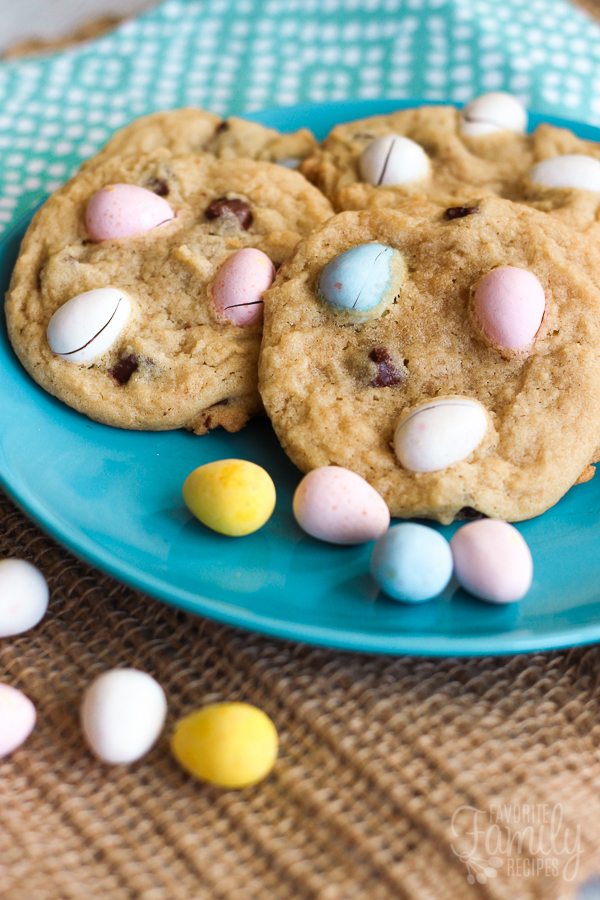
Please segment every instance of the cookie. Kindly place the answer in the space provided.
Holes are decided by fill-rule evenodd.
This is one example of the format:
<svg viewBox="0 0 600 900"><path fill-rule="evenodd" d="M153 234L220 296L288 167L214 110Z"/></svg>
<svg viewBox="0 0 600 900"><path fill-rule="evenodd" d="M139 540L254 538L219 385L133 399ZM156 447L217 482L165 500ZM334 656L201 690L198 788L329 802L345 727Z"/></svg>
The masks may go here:
<svg viewBox="0 0 600 900"><path fill-rule="evenodd" d="M465 133L465 113L450 106L425 106L339 125L332 130L321 146L301 166L302 173L323 191L337 211L397 206L408 197L422 196L446 206L459 204L487 193L503 195L531 168L532 154L529 137L501 127L479 134Z"/></svg>
<svg viewBox="0 0 600 900"><path fill-rule="evenodd" d="M394 517L430 517L444 523L467 516L483 515L513 521L538 515L558 501L595 459L600 431L600 299L597 258L577 234L533 209L489 196L468 208L439 209L435 204L407 202L396 210L375 210L339 213L300 244L265 296L265 323L259 370L259 388L267 412L285 451L303 472L327 465L347 467L362 476L383 495Z"/></svg>
<svg viewBox="0 0 600 900"><path fill-rule="evenodd" d="M148 153L161 148L165 148L177 154L210 153L222 159L242 157L279 163L293 169L316 148L317 143L310 131L304 128L293 133L285 134L253 122L235 116L224 120L209 112L197 108L189 107L154 113L136 120L116 133L97 156L88 161L86 165L94 165L110 156L132 153Z"/></svg>
<svg viewBox="0 0 600 900"><path fill-rule="evenodd" d="M273 270L289 256L298 241L332 213L327 200L298 173L263 161L217 159L210 155L175 155L164 149L139 156L109 157L100 165L84 170L46 202L34 218L23 241L5 304L10 339L21 362L42 388L99 422L126 428L159 430L185 427L199 434L220 425L231 431L241 428L249 416L261 409L256 383L260 332L260 291L272 281ZM254 291L254 299L244 299L244 291Z"/></svg>

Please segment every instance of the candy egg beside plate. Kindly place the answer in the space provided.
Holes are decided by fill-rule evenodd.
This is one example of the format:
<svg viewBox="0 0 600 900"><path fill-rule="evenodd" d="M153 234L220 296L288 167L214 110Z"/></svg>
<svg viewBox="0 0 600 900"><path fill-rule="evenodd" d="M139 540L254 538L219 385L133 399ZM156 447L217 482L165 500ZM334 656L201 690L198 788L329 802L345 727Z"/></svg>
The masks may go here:
<svg viewBox="0 0 600 900"><path fill-rule="evenodd" d="M43 618L47 609L49 597L48 586L44 577L38 569L26 560L11 558L0 561L0 638L18 635L36 626Z"/></svg>
<svg viewBox="0 0 600 900"><path fill-rule="evenodd" d="M495 603L507 603L520 600L530 590L533 574L533 562L528 545L517 529L504 521L487 519L466 524L456 532L450 543L454 560L454 572L458 582L466 590L478 598Z"/></svg>
<svg viewBox="0 0 600 900"><path fill-rule="evenodd" d="M449 583L452 575L452 555L449 544L441 534L433 529L423 525L414 523L402 523L391 528L378 540L372 554L370 567L373 577L384 593L393 599L408 603L420 603L439 595Z"/></svg>
<svg viewBox="0 0 600 900"><path fill-rule="evenodd" d="M23 744L33 730L36 720L36 710L30 699L19 690L9 685L0 683L0 759L7 756Z"/></svg>

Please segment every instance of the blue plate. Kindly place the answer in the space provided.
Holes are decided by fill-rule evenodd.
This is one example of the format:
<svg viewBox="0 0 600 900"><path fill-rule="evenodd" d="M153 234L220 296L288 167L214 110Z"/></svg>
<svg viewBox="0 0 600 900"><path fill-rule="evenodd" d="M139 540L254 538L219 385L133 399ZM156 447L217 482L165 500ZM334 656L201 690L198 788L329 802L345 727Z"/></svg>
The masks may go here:
<svg viewBox="0 0 600 900"><path fill-rule="evenodd" d="M600 640L600 478L571 490L559 504L543 516L518 526L534 554L535 583L523 603L500 607L480 603L452 587L441 598L417 607L404 607L381 596L367 574L371 546L340 548L319 543L300 532L291 513L292 495L301 475L284 455L267 421L256 421L235 436L219 432L200 438L182 432L144 433L120 431L90 421L44 393L21 369L2 330L0 337L0 480L5 489L32 518L74 553L125 582L178 607L229 624L290 639L346 649L395 654L442 655L502 654L571 646ZM243 539L229 539L208 531L189 515L181 500L181 486L188 473L199 464L225 457L242 457L259 463L273 475L279 493L275 515L261 531ZM250 117L283 131L309 126L321 138L336 123L418 104L392 100L336 103L266 111ZM0 276L6 289L25 223L0 245ZM546 117L553 124L570 127L583 137L600 141L600 129ZM439 529L449 537L455 526Z"/></svg>

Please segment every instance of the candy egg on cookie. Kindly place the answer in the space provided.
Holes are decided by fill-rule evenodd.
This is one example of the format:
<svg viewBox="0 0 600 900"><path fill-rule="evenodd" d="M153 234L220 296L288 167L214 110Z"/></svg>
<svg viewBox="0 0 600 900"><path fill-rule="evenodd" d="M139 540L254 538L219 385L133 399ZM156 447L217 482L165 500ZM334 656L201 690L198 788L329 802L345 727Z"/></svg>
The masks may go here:
<svg viewBox="0 0 600 900"><path fill-rule="evenodd" d="M431 166L428 156L420 145L409 138L399 135L384 135L373 140L363 152L359 160L359 171L362 179L372 185L381 186L404 185L425 180L430 174Z"/></svg>
<svg viewBox="0 0 600 900"><path fill-rule="evenodd" d="M131 313L131 300L126 292L113 287L106 287L91 290L75 296L65 302L52 316L47 327L47 338L51 351L72 363L91 363L106 352L116 342L126 325Z"/></svg>
<svg viewBox="0 0 600 900"><path fill-rule="evenodd" d="M111 184L94 193L86 207L85 218L86 230L93 241L112 240L133 237L147 232L172 220L175 214L171 206L164 198L145 188L132 184Z"/></svg>
<svg viewBox="0 0 600 900"><path fill-rule="evenodd" d="M400 254L390 246L377 242L358 245L334 257L321 271L318 282L318 295L336 312L346 312L358 319L381 314L399 292L405 275L405 265Z"/></svg>
<svg viewBox="0 0 600 900"><path fill-rule="evenodd" d="M531 271L513 266L501 266L484 275L475 287L472 299L472 314L483 335L490 344L500 350L517 353L527 351L531 346L540 328L545 313L546 303L544 290L538 278Z"/></svg>
<svg viewBox="0 0 600 900"><path fill-rule="evenodd" d="M212 286L212 298L217 316L233 324L241 327L255 324L261 321L263 314L263 304L262 295L271 285L275 276L275 269L272 262L264 252L254 248L245 248L237 251L224 262L217 273Z"/></svg>
<svg viewBox="0 0 600 900"><path fill-rule="evenodd" d="M518 99L512 95L504 92L492 92L477 97L465 106L461 112L460 120L462 133L469 137L478 137L504 131L524 133L527 127L527 111Z"/></svg>

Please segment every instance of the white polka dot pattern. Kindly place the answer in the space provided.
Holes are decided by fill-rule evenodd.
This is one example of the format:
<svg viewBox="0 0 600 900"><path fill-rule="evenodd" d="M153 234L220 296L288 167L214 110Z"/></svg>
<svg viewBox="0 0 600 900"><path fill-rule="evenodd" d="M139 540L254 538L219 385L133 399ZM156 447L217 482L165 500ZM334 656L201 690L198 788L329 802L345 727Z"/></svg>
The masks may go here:
<svg viewBox="0 0 600 900"><path fill-rule="evenodd" d="M170 0L95 41L52 56L0 63L0 233L49 191L54 189L87 157L97 151L113 131L134 118L162 108L194 104L220 114L239 114L264 107L353 98L410 97L464 102L485 91L504 89L517 94L530 108L600 124L600 27L565 0L441 0L205 0L201 3Z"/></svg>

